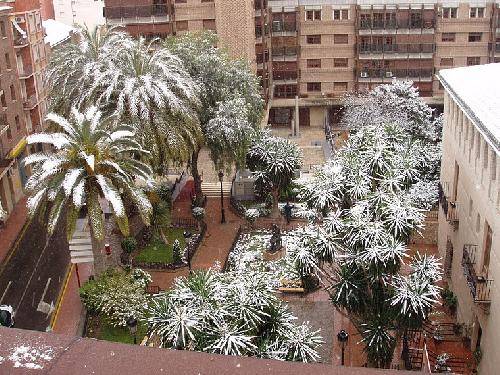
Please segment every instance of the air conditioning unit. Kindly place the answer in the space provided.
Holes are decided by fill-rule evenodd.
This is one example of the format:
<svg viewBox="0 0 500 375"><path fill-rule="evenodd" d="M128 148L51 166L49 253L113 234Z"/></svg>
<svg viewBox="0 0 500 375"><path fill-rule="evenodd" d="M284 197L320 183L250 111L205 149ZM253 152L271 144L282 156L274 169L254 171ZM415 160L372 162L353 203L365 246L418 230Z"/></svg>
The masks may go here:
<svg viewBox="0 0 500 375"><path fill-rule="evenodd" d="M368 77L368 72L361 72L360 77L363 78L368 78L369 76Z"/></svg>
<svg viewBox="0 0 500 375"><path fill-rule="evenodd" d="M386 71L385 75L387 78L391 78L393 77L393 73L390 71Z"/></svg>
<svg viewBox="0 0 500 375"><path fill-rule="evenodd" d="M24 23L25 21L24 17L16 16L15 18L15 22L18 23Z"/></svg>

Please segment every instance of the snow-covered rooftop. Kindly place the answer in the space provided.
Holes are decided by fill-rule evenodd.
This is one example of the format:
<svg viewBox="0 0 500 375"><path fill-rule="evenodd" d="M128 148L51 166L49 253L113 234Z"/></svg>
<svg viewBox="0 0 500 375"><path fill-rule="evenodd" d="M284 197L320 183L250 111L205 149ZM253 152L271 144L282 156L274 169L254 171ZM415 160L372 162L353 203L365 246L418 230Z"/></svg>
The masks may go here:
<svg viewBox="0 0 500 375"><path fill-rule="evenodd" d="M442 70L438 73L438 77L445 88L483 135L489 144L495 149L497 153L500 153L500 63L480 65Z"/></svg>
<svg viewBox="0 0 500 375"><path fill-rule="evenodd" d="M53 19L49 19L42 22L44 28L46 32L45 42L50 44L51 47L53 47L60 43L69 38L72 31L76 29L73 27Z"/></svg>

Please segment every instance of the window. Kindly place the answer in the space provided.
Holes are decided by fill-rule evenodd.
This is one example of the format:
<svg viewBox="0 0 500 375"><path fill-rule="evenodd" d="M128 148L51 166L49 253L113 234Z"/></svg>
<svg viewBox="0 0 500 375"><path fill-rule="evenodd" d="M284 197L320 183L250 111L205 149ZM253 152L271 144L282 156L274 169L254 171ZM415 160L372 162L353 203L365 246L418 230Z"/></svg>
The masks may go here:
<svg viewBox="0 0 500 375"><path fill-rule="evenodd" d="M5 38L7 37L6 32L5 25L4 21L0 21L0 32L2 37Z"/></svg>
<svg viewBox="0 0 500 375"><path fill-rule="evenodd" d="M469 199L469 217L472 217L473 207L473 200L471 199Z"/></svg>
<svg viewBox="0 0 500 375"><path fill-rule="evenodd" d="M334 82L334 91L342 91L344 92L348 90L348 83L346 82Z"/></svg>
<svg viewBox="0 0 500 375"><path fill-rule="evenodd" d="M21 126L20 121L20 119L18 115L16 115L15 118L16 129L19 130L20 130Z"/></svg>
<svg viewBox="0 0 500 375"><path fill-rule="evenodd" d="M206 30L216 30L216 24L214 19L204 19L203 22L203 29Z"/></svg>
<svg viewBox="0 0 500 375"><path fill-rule="evenodd" d="M321 83L319 82L308 82L307 85L307 91L312 92L320 92L321 90Z"/></svg>
<svg viewBox="0 0 500 375"><path fill-rule="evenodd" d="M489 268L490 264L490 256L492 244L492 240L493 236L492 230L488 222L486 220L485 223L485 235L483 247L483 273L486 278L488 275Z"/></svg>
<svg viewBox="0 0 500 375"><path fill-rule="evenodd" d="M336 20L348 20L349 18L349 10L347 9L334 9L333 12L333 19Z"/></svg>
<svg viewBox="0 0 500 375"><path fill-rule="evenodd" d="M480 42L481 40L482 33L472 32L473 33L469 33L468 40L470 42Z"/></svg>
<svg viewBox="0 0 500 375"><path fill-rule="evenodd" d="M321 59L308 59L307 62L307 67L310 68L321 68Z"/></svg>
<svg viewBox="0 0 500 375"><path fill-rule="evenodd" d="M334 34L334 44L348 44L348 34Z"/></svg>
<svg viewBox="0 0 500 375"><path fill-rule="evenodd" d="M467 66L479 65L480 63L480 57L467 57Z"/></svg>
<svg viewBox="0 0 500 375"><path fill-rule="evenodd" d="M347 67L348 65L348 58L334 58L334 67Z"/></svg>
<svg viewBox="0 0 500 375"><path fill-rule="evenodd" d="M476 232L479 232L481 227L481 217L479 213L478 212L476 219Z"/></svg>
<svg viewBox="0 0 500 375"><path fill-rule="evenodd" d="M306 20L321 20L321 10L306 10Z"/></svg>
<svg viewBox="0 0 500 375"><path fill-rule="evenodd" d="M6 65L7 69L11 69L11 66L10 57L8 53L5 53L5 55Z"/></svg>
<svg viewBox="0 0 500 375"><path fill-rule="evenodd" d="M471 7L470 10L470 18L484 18L484 12L485 8L483 7Z"/></svg>
<svg viewBox="0 0 500 375"><path fill-rule="evenodd" d="M8 139L12 139L12 135L10 127L8 127L7 130L7 137Z"/></svg>
<svg viewBox="0 0 500 375"><path fill-rule="evenodd" d="M179 31L184 31L188 30L188 21L177 21L176 24L176 30Z"/></svg>
<svg viewBox="0 0 500 375"><path fill-rule="evenodd" d="M441 66L453 66L453 58L441 58L440 65Z"/></svg>
<svg viewBox="0 0 500 375"><path fill-rule="evenodd" d="M321 44L321 35L308 35L307 38L307 44Z"/></svg>
<svg viewBox="0 0 500 375"><path fill-rule="evenodd" d="M457 8L455 7L444 7L442 10L442 18L457 18Z"/></svg>
<svg viewBox="0 0 500 375"><path fill-rule="evenodd" d="M13 85L10 85L10 90L11 100L15 101L16 99L16 94L15 89Z"/></svg>
<svg viewBox="0 0 500 375"><path fill-rule="evenodd" d="M455 42L456 33L442 33L442 42Z"/></svg>
<svg viewBox="0 0 500 375"><path fill-rule="evenodd" d="M5 95L3 91L2 90L0 97L0 99L2 107L5 107L3 108L7 107Z"/></svg>

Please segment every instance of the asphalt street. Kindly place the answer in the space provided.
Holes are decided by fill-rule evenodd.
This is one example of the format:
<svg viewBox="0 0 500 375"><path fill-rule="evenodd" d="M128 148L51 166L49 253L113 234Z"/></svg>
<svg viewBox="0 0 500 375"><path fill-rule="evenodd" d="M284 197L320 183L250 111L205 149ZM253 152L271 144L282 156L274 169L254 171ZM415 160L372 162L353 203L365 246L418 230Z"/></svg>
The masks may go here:
<svg viewBox="0 0 500 375"><path fill-rule="evenodd" d="M46 229L36 217L24 229L14 246L11 255L0 269L0 304L11 305L15 311L15 323L14 327L18 328L45 331L50 324L52 314L69 265L69 251L65 231L66 218L62 217L53 235L49 239Z"/></svg>

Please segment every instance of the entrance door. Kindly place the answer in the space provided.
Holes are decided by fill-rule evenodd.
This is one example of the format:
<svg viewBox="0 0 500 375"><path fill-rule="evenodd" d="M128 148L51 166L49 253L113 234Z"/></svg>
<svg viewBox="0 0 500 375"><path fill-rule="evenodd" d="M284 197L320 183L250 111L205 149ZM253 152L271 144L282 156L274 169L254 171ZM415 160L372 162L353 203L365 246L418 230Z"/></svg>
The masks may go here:
<svg viewBox="0 0 500 375"><path fill-rule="evenodd" d="M306 126L310 126L310 112L309 108L299 108L299 122L300 120L299 126L301 127Z"/></svg>

